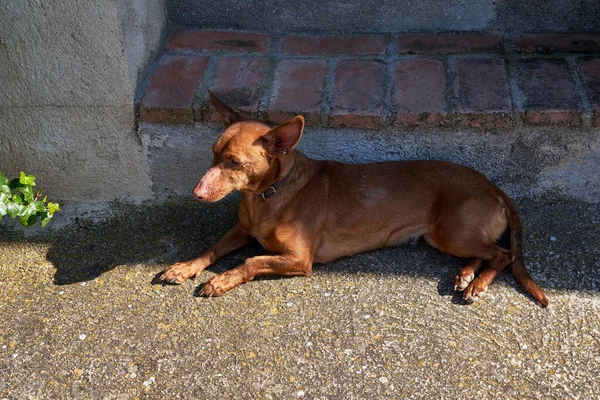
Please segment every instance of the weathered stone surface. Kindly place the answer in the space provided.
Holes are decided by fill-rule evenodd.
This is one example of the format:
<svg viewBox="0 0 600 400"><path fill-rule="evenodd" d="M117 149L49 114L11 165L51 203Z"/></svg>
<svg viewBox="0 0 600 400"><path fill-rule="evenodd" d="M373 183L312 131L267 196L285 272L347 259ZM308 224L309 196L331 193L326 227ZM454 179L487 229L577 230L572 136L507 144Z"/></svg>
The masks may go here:
<svg viewBox="0 0 600 400"><path fill-rule="evenodd" d="M142 146L135 129L135 91L158 44L165 23L162 0L120 1L78 4L36 1L3 3L0 15L0 146L0 171L11 176L23 170L38 177L38 183L48 195L58 200L83 201L97 201L130 197L147 197L150 187Z"/></svg>
<svg viewBox="0 0 600 400"><path fill-rule="evenodd" d="M146 165L146 158L139 140L135 132L135 121L133 105L119 108L107 107L88 108L58 107L15 108L6 113L0 113L0 127L10 127L10 135L0 135L0 169L5 175L15 177L23 170L37 177L36 183L49 198L57 201L94 202L119 198L142 198L150 195L150 181Z"/></svg>
<svg viewBox="0 0 600 400"><path fill-rule="evenodd" d="M212 398L216 392L223 398L453 398L546 398L549 393L559 398L593 398L600 390L598 379L598 316L600 312L600 278L598 274L600 223L600 205L547 197L543 201L523 200L517 202L524 228L525 264L550 299L549 309L542 309L523 293L506 269L497 277L482 300L467 306L452 289L453 277L466 261L445 255L422 243L366 253L315 267L312 276L254 280L217 299L194 298L198 284L243 262L244 258L264 254L257 242L226 258L182 286L152 285L155 276L171 263L196 256L223 235L237 219L236 199L210 205L179 199L166 202L119 206L110 218L94 222L87 219L53 235L29 240L0 233L0 372L0 396L7 398L35 397L41 392L45 398Z"/></svg>
<svg viewBox="0 0 600 400"><path fill-rule="evenodd" d="M203 0L167 0L166 6L174 26L192 28L209 28L293 32L360 33L368 32L419 33L467 32L480 31L527 32L600 31L600 23L597 17L600 12L600 4L595 0L576 0L568 2L561 0L538 1L504 0L496 3L482 0L458 2L452 0L411 2L391 0L381 0L377 2L349 1L290 0L285 2L254 3L235 0L225 0L218 2L207 2Z"/></svg>

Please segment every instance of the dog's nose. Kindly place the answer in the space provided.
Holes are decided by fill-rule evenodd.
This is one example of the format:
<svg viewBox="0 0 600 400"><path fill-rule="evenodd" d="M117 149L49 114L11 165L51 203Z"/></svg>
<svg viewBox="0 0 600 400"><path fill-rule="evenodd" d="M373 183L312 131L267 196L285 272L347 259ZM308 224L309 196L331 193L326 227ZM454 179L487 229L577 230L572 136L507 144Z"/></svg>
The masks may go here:
<svg viewBox="0 0 600 400"><path fill-rule="evenodd" d="M202 201L206 200L207 195L207 191L199 185L194 188L193 193L194 197L198 200Z"/></svg>
<svg viewBox="0 0 600 400"><path fill-rule="evenodd" d="M209 197L213 194L211 188L214 189L216 185L215 184L216 179L218 178L220 173L220 169L216 167L211 167L205 174L193 190L193 194L198 200L203 201L208 201Z"/></svg>

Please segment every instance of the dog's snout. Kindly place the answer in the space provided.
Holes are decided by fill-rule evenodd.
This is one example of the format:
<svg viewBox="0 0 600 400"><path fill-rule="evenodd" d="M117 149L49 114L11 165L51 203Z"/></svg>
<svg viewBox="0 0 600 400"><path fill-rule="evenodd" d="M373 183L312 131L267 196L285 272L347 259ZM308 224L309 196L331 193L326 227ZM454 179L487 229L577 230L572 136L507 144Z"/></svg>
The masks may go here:
<svg viewBox="0 0 600 400"><path fill-rule="evenodd" d="M208 201L211 196L212 188L217 180L219 176L220 172L218 168L212 167L205 174L200 181L193 190L193 194L195 198L201 201Z"/></svg>
<svg viewBox="0 0 600 400"><path fill-rule="evenodd" d="M205 201L208 197L208 185L206 184L202 181L201 180L193 190L193 194L196 199L201 201Z"/></svg>

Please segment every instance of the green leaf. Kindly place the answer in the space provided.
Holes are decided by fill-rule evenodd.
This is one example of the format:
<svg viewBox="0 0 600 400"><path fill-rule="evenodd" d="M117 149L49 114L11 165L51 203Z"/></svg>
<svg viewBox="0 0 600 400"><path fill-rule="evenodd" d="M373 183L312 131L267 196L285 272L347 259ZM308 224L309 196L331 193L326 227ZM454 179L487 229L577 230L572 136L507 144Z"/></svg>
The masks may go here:
<svg viewBox="0 0 600 400"><path fill-rule="evenodd" d="M36 215L30 216L25 215L20 217L19 220L24 227L29 227L36 223L37 219L37 217Z"/></svg>
<svg viewBox="0 0 600 400"><path fill-rule="evenodd" d="M37 200L42 196L41 192L34 189L35 183L35 176L26 174L22 170L19 177L8 181L5 175L0 173L0 221L7 215L12 218L19 218L20 223L25 227L29 227L35 224L39 216L42 221L42 226L47 225L52 218L54 213L60 211L59 204L50 202L45 205L47 201L47 197L43 196L43 200Z"/></svg>
<svg viewBox="0 0 600 400"><path fill-rule="evenodd" d="M30 204L29 207L33 207L39 214L39 212L43 212L47 209L46 208L42 201L37 200L39 201L35 201Z"/></svg>
<svg viewBox="0 0 600 400"><path fill-rule="evenodd" d="M52 215L47 214L49 215L47 216L46 217L42 219L41 226L44 227L49 223L52 218Z"/></svg>
<svg viewBox="0 0 600 400"><path fill-rule="evenodd" d="M36 211L35 210L30 208L26 205L20 205L20 209L18 215L19 217L26 216L28 217L36 213Z"/></svg>
<svg viewBox="0 0 600 400"><path fill-rule="evenodd" d="M26 206L25 209L22 215L27 215L29 216L44 212L46 211L45 207L43 203L39 201L35 201Z"/></svg>
<svg viewBox="0 0 600 400"><path fill-rule="evenodd" d="M0 194L3 194L10 197L11 193L11 191L10 187L6 184L0 184Z"/></svg>
<svg viewBox="0 0 600 400"><path fill-rule="evenodd" d="M50 202L47 205L47 210L48 208L49 215L53 215L56 212L60 211L60 207L58 203L54 203Z"/></svg>
<svg viewBox="0 0 600 400"><path fill-rule="evenodd" d="M19 205L23 204L23 199L22 195L16 194L14 194L11 198L12 202L13 202Z"/></svg>
<svg viewBox="0 0 600 400"><path fill-rule="evenodd" d="M22 171L21 170L20 175L19 182L23 185L31 186L35 186L35 176L33 175L27 175Z"/></svg>
<svg viewBox="0 0 600 400"><path fill-rule="evenodd" d="M19 190L23 195L25 201L29 203L33 201L34 197L33 188L30 186L22 186L24 187L20 187L16 190Z"/></svg>
<svg viewBox="0 0 600 400"><path fill-rule="evenodd" d="M8 185L10 189L15 189L22 186L22 185L19 178L15 178L10 181L9 181Z"/></svg>
<svg viewBox="0 0 600 400"><path fill-rule="evenodd" d="M22 206L19 206L21 205L14 203L10 202L6 205L7 213L10 216L8 217L14 218L18 215Z"/></svg>

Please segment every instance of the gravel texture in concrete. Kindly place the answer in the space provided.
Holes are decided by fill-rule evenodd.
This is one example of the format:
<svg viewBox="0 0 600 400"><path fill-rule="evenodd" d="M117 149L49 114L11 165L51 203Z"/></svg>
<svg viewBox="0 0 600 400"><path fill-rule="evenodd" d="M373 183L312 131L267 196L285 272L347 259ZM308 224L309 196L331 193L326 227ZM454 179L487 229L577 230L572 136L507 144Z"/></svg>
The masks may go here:
<svg viewBox="0 0 600 400"><path fill-rule="evenodd" d="M591 31L598 30L600 23L597 17L600 12L600 5L595 0L577 0L568 2L563 0L533 0L525 2L516 0L504 0L500 2L477 0L466 2L451 0L435 1L405 1L379 0L375 2L364 2L347 0L339 1L292 0L285 2L269 0L261 2L243 2L232 0L213 2L201 0L166 0L166 9L171 25L178 27L209 28L270 31L343 33L382 32L435 32L490 31L519 32L560 31Z"/></svg>
<svg viewBox="0 0 600 400"><path fill-rule="evenodd" d="M309 399L440 398L600 398L600 204L562 198L520 199L517 204L523 219L525 259L531 274L547 294L551 305L546 310L534 303L505 271L494 281L483 301L467 306L452 289L452 278L465 261L439 253L422 243L367 253L316 267L312 277L254 280L219 298L206 299L193 296L202 281L264 251L256 243L216 264L192 282L179 286L159 285L154 277L170 263L195 256L216 240L236 221L236 197L208 206L182 198L138 204L113 204L105 218L79 218L61 229L24 236L4 221L0 234L0 398L96 398L113 399L146 398L305 398Z"/></svg>

